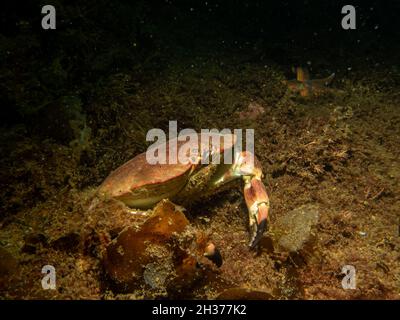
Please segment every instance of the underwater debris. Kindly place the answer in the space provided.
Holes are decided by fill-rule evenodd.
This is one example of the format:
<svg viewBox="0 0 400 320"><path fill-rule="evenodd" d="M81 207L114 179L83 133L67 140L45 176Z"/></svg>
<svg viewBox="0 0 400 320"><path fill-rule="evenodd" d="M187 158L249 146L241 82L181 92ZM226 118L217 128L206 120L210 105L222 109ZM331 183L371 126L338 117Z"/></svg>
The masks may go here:
<svg viewBox="0 0 400 320"><path fill-rule="evenodd" d="M246 109L238 113L239 120L243 121L244 120L254 120L258 119L261 115L265 113L265 109L260 103L253 101L249 103Z"/></svg>
<svg viewBox="0 0 400 320"><path fill-rule="evenodd" d="M171 201L163 200L155 208L152 215L138 228L130 226L124 229L106 248L103 257L104 268L115 290L120 291L129 291L139 288L144 285L163 293L180 290L191 286L204 270L203 266L207 264L202 256L209 244L207 240L189 228L189 222L183 213Z"/></svg>
<svg viewBox="0 0 400 320"><path fill-rule="evenodd" d="M303 97L307 97L315 95L320 95L329 91L327 87L333 80L335 76L335 73L333 73L329 76L325 78L319 79L311 79L307 68L301 67L296 67L295 71L297 75L297 79L291 80L285 80L284 82L288 87L290 91L298 93Z"/></svg>

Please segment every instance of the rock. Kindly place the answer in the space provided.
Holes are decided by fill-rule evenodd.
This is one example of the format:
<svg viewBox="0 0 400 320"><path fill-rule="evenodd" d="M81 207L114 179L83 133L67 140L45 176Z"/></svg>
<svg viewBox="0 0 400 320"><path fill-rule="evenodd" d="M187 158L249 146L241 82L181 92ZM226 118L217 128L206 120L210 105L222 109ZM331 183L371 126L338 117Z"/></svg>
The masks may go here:
<svg viewBox="0 0 400 320"><path fill-rule="evenodd" d="M299 251L310 238L313 227L317 224L319 217L319 211L317 206L313 205L303 205L283 215L276 220L273 227L276 235L276 241L281 250L292 252Z"/></svg>
<svg viewBox="0 0 400 320"><path fill-rule="evenodd" d="M138 228L130 226L124 229L107 247L103 255L103 263L105 271L112 284L112 288L117 291L128 292L144 286L163 292L170 290L180 290L188 287L200 276L202 268L199 267L197 256L204 252L206 243L189 228L189 222L179 208L169 201L164 199L155 208L152 215Z"/></svg>
<svg viewBox="0 0 400 320"><path fill-rule="evenodd" d="M80 242L80 235L76 232L69 232L69 233L51 241L50 240L49 247L53 248L57 250L72 252L76 250L77 249Z"/></svg>

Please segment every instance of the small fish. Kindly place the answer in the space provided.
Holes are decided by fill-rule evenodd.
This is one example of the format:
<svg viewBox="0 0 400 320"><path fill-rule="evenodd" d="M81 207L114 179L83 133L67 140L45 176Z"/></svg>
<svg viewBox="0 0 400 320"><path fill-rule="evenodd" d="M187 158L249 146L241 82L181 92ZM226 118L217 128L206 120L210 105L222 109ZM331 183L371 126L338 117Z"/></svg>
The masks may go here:
<svg viewBox="0 0 400 320"><path fill-rule="evenodd" d="M314 95L318 95L328 91L330 89L326 87L331 83L335 76L335 73L333 73L329 76L325 78L321 79L310 79L310 75L307 69L302 67L298 67L294 70L297 75L297 79L283 81L288 87L290 91L297 92L303 97L306 97Z"/></svg>

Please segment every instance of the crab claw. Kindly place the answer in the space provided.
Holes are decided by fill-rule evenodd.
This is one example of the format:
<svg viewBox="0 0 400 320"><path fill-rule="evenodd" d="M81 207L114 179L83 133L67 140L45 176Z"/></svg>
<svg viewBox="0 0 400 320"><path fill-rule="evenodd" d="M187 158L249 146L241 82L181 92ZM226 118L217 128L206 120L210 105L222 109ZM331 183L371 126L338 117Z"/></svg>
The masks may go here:
<svg viewBox="0 0 400 320"><path fill-rule="evenodd" d="M267 229L268 225L269 209L269 199L264 185L259 177L253 177L245 180L244 195L246 203L249 213L249 219L250 235L251 239L249 245L252 248L256 247L262 237L263 233Z"/></svg>
<svg viewBox="0 0 400 320"><path fill-rule="evenodd" d="M236 154L234 163L229 170L224 173L219 179L214 182L214 187L223 184L239 177L242 177L244 184L244 196L248 210L249 215L250 237L251 239L249 245L252 248L256 247L261 239L264 232L268 228L269 212L269 198L264 185L261 180L262 176L262 166L258 159L249 151L246 151Z"/></svg>
<svg viewBox="0 0 400 320"><path fill-rule="evenodd" d="M204 256L214 263L217 267L221 267L223 262L222 257L219 251L215 246L214 244L210 243L209 243L206 248L205 251Z"/></svg>

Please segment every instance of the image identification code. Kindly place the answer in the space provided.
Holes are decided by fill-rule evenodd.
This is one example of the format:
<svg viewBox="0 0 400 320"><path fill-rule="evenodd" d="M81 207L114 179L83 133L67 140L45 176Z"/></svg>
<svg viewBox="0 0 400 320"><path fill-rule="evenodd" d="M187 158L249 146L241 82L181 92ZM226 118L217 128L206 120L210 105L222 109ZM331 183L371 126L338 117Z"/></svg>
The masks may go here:
<svg viewBox="0 0 400 320"><path fill-rule="evenodd" d="M238 305L212 304L210 305L198 305L196 306L197 310L196 314L203 315L218 314L222 315L223 314L235 314L246 315L246 305Z"/></svg>
<svg viewBox="0 0 400 320"><path fill-rule="evenodd" d="M167 306L160 304L158 306L154 306L152 312L153 315L176 315L182 318L185 314L208 315L247 315L246 310L247 306L242 304L241 305L225 304L198 304L194 307L180 306Z"/></svg>

